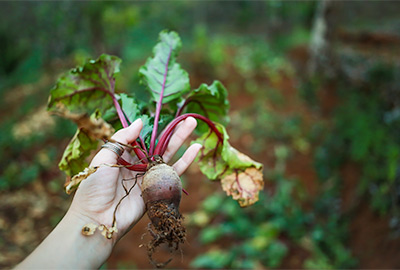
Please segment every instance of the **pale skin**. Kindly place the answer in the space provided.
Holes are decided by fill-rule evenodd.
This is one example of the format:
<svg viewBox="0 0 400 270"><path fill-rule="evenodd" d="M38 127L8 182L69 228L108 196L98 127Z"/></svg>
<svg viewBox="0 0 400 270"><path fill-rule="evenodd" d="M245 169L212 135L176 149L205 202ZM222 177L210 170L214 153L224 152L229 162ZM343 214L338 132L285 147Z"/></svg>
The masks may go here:
<svg viewBox="0 0 400 270"><path fill-rule="evenodd" d="M141 194L140 183L142 177L138 177L138 182L127 197L123 200L116 213L118 232L114 233L112 239L107 239L97 231L91 236L82 235L81 230L88 223L111 226L114 210L119 201L126 193L121 184L122 180L128 189L135 183L135 172L122 168L112 168L101 164L117 164L117 154L107 149L101 149L91 162L91 166L101 166L98 170L82 182L74 196L71 206L61 221L47 237L26 259L16 266L16 269L88 269L99 268L109 257L115 244L141 219L146 210ZM194 118L189 117L179 125L171 140L163 157L165 162L169 161L193 131L197 124ZM112 139L127 145L137 139L142 128L142 122L138 119L128 127L117 132L113 135ZM183 155L173 166L175 170L179 175L183 174L195 158L201 147L199 144L192 144ZM135 161L126 150L122 157L131 162Z"/></svg>

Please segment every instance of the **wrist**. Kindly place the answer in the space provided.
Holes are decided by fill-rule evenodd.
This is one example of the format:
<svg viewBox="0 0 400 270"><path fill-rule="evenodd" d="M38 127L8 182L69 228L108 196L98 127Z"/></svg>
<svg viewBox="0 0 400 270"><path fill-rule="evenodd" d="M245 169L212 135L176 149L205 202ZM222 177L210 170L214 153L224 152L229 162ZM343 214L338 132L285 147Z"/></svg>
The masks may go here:
<svg viewBox="0 0 400 270"><path fill-rule="evenodd" d="M112 249L116 242L115 237L111 239L106 238L97 230L91 235L86 235L82 234L82 229L88 224L94 224L98 226L98 222L94 220L89 217L77 212L69 210L59 225L69 228L68 230L73 238L75 239L82 249L85 249L87 254L88 258L93 259L98 263L101 263L97 266L100 267L102 263L104 263L111 253Z"/></svg>
<svg viewBox="0 0 400 270"><path fill-rule="evenodd" d="M84 236L81 232L83 227L87 224L93 222L88 218L68 210L68 212L61 221L44 241L22 262L15 269L95 269L100 267L107 259L111 253L114 241L106 239L100 234L94 234L90 236Z"/></svg>

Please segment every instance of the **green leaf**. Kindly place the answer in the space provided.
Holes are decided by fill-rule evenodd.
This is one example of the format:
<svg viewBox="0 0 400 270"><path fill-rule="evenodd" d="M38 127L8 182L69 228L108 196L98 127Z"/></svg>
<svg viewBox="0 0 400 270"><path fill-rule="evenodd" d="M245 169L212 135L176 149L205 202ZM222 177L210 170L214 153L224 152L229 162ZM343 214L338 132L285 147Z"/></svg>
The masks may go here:
<svg viewBox="0 0 400 270"><path fill-rule="evenodd" d="M126 117L130 123L133 123L141 114L137 101L132 97L127 96L129 95L123 94L121 94L119 95L121 100L122 106L121 105L123 112L124 112Z"/></svg>
<svg viewBox="0 0 400 270"><path fill-rule="evenodd" d="M150 141L151 133L153 129L154 118L150 117L147 115L142 115L141 118L143 123L143 127L140 133L140 137L147 143L151 142Z"/></svg>
<svg viewBox="0 0 400 270"><path fill-rule="evenodd" d="M141 131L140 135L144 140L146 144L147 148L149 148L151 136L153 129L154 121L154 117L148 117L150 116L144 114L141 117L143 123L143 127ZM173 118L173 115L169 114L161 114L160 117L158 124L159 130L163 130L169 123Z"/></svg>
<svg viewBox="0 0 400 270"><path fill-rule="evenodd" d="M153 130L154 118L142 113L141 107L136 99L125 94L121 94L120 96L122 104L122 109L128 119L131 123L140 117L143 123L143 127L140 133L140 136L147 144L150 136ZM159 126L162 127L166 125L170 121L172 117L169 115L160 115Z"/></svg>
<svg viewBox="0 0 400 270"><path fill-rule="evenodd" d="M255 161L232 147L229 143L229 136L225 128L220 123L214 123L223 136L223 142L219 144L217 134L208 132L203 134L196 142L201 143L203 146L199 160L200 168L205 175L211 180L220 180L225 175L237 170L243 171L250 167L253 167L257 169L262 169L263 165Z"/></svg>
<svg viewBox="0 0 400 270"><path fill-rule="evenodd" d="M76 174L82 171L86 168L88 164L85 160L89 155L91 151L97 148L98 141L91 138L82 130L78 129L76 133L65 150L62 158L59 164L59 168L64 171L65 171L67 175L71 176Z"/></svg>
<svg viewBox="0 0 400 270"><path fill-rule="evenodd" d="M181 47L181 40L176 32L172 32L162 31L159 36L159 43L153 48L154 57L148 59L145 65L140 68L139 73L142 81L147 87L151 94L152 101L159 102L161 93L163 95L163 99L162 103L167 103L175 99L177 99L190 90L189 77L186 71L184 71L176 61L177 55Z"/></svg>
<svg viewBox="0 0 400 270"><path fill-rule="evenodd" d="M112 107L110 107L102 116L103 120L110 123L113 122L115 122L116 118L117 120L118 118L117 112L114 106ZM118 121L118 124L120 124L120 121ZM121 128L117 128L117 130L119 129Z"/></svg>
<svg viewBox="0 0 400 270"><path fill-rule="evenodd" d="M113 105L112 96L114 94L115 74L119 72L119 67L121 60L117 57L103 54L96 60L91 60L82 67L78 67L69 71L59 78L54 88L51 90L48 105L48 110L53 111L67 110L71 111L92 113L96 110L99 110L102 114Z"/></svg>
<svg viewBox="0 0 400 270"><path fill-rule="evenodd" d="M206 133L196 141L203 145L198 162L201 171L211 180L220 180L223 190L229 195L239 202L240 206L244 207L255 203L258 199L259 191L263 189L263 172L262 174L263 165L251 159L231 146L228 141L229 137L224 127L220 124L216 123L216 127L223 135L223 143L219 142L215 133Z"/></svg>
<svg viewBox="0 0 400 270"><path fill-rule="evenodd" d="M225 173L229 166L222 159L221 153L222 151L222 144L218 142L218 138L216 134L208 132L210 133L206 133L195 141L203 145L200 151L200 155L198 161L199 166L202 173L206 175L208 179L213 180L219 180L221 176Z"/></svg>
<svg viewBox="0 0 400 270"><path fill-rule="evenodd" d="M229 110L229 102L227 98L227 91L220 81L214 81L211 85L201 84L199 88L193 91L189 95L186 100L186 112L191 113L197 113L205 116L211 120L225 125L229 122L228 112ZM203 132L205 132L207 128L205 123L199 123L199 129Z"/></svg>

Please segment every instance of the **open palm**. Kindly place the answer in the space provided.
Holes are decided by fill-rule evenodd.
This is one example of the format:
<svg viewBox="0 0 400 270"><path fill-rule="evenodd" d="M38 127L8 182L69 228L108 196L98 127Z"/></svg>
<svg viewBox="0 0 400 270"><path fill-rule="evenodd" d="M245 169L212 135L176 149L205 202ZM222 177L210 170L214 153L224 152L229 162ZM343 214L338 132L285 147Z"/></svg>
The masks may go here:
<svg viewBox="0 0 400 270"><path fill-rule="evenodd" d="M118 232L113 239L114 243L122 237L132 226L138 222L145 212L145 205L141 196L140 184L142 179L141 174L124 168L118 168L100 165L105 164L117 164L117 155L108 149L103 149L92 159L91 166L101 166L98 170L81 183L75 195L70 208L70 211L90 219L96 224L102 224L111 227L115 210L122 197L127 194L126 190L130 190L133 187L129 194L120 204L115 214ZM163 157L165 162L168 162L192 132L197 124L195 118L187 118L177 129L172 137L165 153ZM125 144L129 144L137 139L142 128L142 122L139 119L130 126L115 133L112 139ZM184 154L173 166L176 171L180 175L188 168L195 158L202 145L194 144L188 148ZM122 158L132 163L136 161L126 150Z"/></svg>

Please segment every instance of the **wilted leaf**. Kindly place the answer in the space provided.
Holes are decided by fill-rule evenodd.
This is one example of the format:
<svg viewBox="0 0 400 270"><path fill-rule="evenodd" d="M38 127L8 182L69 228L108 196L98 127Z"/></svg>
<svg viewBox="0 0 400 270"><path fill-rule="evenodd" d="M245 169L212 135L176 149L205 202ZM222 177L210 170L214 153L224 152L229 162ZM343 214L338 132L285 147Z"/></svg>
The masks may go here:
<svg viewBox="0 0 400 270"><path fill-rule="evenodd" d="M117 57L103 54L96 60L92 60L86 63L83 67L79 67L71 70L59 78L56 85L51 91L48 104L48 110L53 111L57 111L61 108L80 113L85 112L91 114L96 110L99 110L102 114L113 105L113 103L111 95L114 94L115 88L115 74L119 72L119 67L121 60Z"/></svg>
<svg viewBox="0 0 400 270"><path fill-rule="evenodd" d="M253 167L248 167L245 171L241 172L234 172L228 175L224 176L221 180L221 184L224 191L234 199L237 200L241 207L245 207L253 204L258 201L259 195L258 197L259 191L263 189L263 177L261 169L257 169Z"/></svg>
<svg viewBox="0 0 400 270"><path fill-rule="evenodd" d="M115 222L113 227L109 227L103 224L102 224L97 228L100 230L102 235L107 239L111 239L114 233L114 232L118 232L117 226Z"/></svg>
<svg viewBox="0 0 400 270"><path fill-rule="evenodd" d="M222 143L218 143L218 136L214 133L209 134L205 134L195 142L201 143L203 147L201 148L199 157L198 162L201 172L206 175L208 179L213 180L219 180L220 176L228 169L228 165L222 159L221 153L222 149Z"/></svg>
<svg viewBox="0 0 400 270"><path fill-rule="evenodd" d="M97 167L87 167L89 168L85 168L85 170L72 177L71 179L66 181L65 186L65 190L67 194L71 194L79 185L80 183L92 174L97 171Z"/></svg>
<svg viewBox="0 0 400 270"><path fill-rule="evenodd" d="M172 32L162 31L159 36L159 43L153 48L154 57L148 59L145 65L140 68L139 73L142 79L142 82L146 85L150 92L153 101L158 102L163 91L163 104L179 98L190 90L189 77L186 71L182 69L178 63L176 63L176 58L181 46L181 42L180 38L176 32Z"/></svg>
<svg viewBox="0 0 400 270"><path fill-rule="evenodd" d="M225 129L222 125L216 123L216 126L223 136L223 142L219 141L215 133L206 133L196 141L200 143L204 146L200 151L199 162L199 166L202 172L211 180L220 180L224 190L236 200L237 200L241 206L246 206L255 203L258 199L258 193L263 187L263 176L262 171L263 165L251 159L231 146L228 141L229 137ZM242 189L242 184L246 188Z"/></svg>
<svg viewBox="0 0 400 270"><path fill-rule="evenodd" d="M88 164L85 160L89 155L91 151L97 149L98 141L91 138L84 130L78 129L76 133L65 150L62 158L59 164L59 168L64 171L65 171L67 175L74 175L82 171L86 168Z"/></svg>
<svg viewBox="0 0 400 270"><path fill-rule="evenodd" d="M83 235L87 236L92 235L93 235L98 227L96 224L90 223L88 224L87 224L83 227L81 231Z"/></svg>
<svg viewBox="0 0 400 270"><path fill-rule="evenodd" d="M79 113L72 113L68 111L64 110L56 113L63 117L71 120L77 124L79 129L80 129L93 139L101 139L99 140L109 139L113 135L114 131L111 125L104 121L101 117L98 110L89 117L86 113L77 114Z"/></svg>
<svg viewBox="0 0 400 270"><path fill-rule="evenodd" d="M99 226L95 224L91 223L87 224L83 227L81 231L83 235L88 236L93 235L95 232L97 228L106 239L111 239L114 233L118 232L116 221L112 227L109 227L103 224L99 225Z"/></svg>

